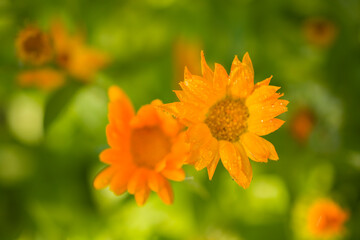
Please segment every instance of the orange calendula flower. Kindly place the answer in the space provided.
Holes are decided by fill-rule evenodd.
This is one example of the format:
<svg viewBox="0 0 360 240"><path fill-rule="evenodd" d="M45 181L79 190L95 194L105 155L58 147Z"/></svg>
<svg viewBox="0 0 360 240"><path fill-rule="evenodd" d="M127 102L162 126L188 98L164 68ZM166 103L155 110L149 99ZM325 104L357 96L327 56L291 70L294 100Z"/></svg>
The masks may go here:
<svg viewBox="0 0 360 240"><path fill-rule="evenodd" d="M330 199L320 199L315 202L310 208L308 214L308 229L310 233L317 237L331 238L339 235L343 233L344 229L344 224L348 217L348 213L343 210L343 209Z"/></svg>
<svg viewBox="0 0 360 240"><path fill-rule="evenodd" d="M117 87L113 86L109 90L110 103L109 104L109 123L106 129L107 138L110 148L103 151L100 155L100 160L105 163L110 165L97 176L94 182L94 188L100 189L110 185L110 190L119 195L127 191L131 194L134 194L138 205L143 205L146 201L151 190L156 191L165 204L171 204L173 201L173 194L171 186L168 180L181 181L185 179L185 174L182 168L183 163L188 153L188 146L185 142L185 135L182 131L182 125L170 115L160 110L157 106L163 103L159 100L154 100L151 104L141 107L137 114L135 114L131 103L125 94Z"/></svg>
<svg viewBox="0 0 360 240"><path fill-rule="evenodd" d="M87 82L91 80L98 70L99 70L109 63L109 57L104 53L96 49L89 47L84 44L83 37L78 34L71 36L68 34L61 22L57 21L52 24L51 32L53 40L55 53L56 61L59 65L69 72L69 74L80 80Z"/></svg>
<svg viewBox="0 0 360 240"><path fill-rule="evenodd" d="M34 26L28 26L20 32L17 38L15 43L18 57L22 61L36 65L40 65L50 60L52 56L52 49L49 36L38 28Z"/></svg>
<svg viewBox="0 0 360 240"><path fill-rule="evenodd" d="M184 81L180 83L182 89L175 92L180 101L162 106L188 126L187 134L190 145L190 155L188 163L194 164L197 171L207 167L209 177L211 181L220 157L224 166L229 172L232 178L240 185L246 189L252 180L252 169L248 157L257 162L266 162L270 159L278 161L278 156L273 145L260 136L266 135L278 129L285 121L273 118L287 110L288 101L277 99L283 95L276 92L281 88L269 85L271 77L254 85L254 73L252 63L248 54L244 55L242 62L236 56L232 64L229 76L221 64L215 64L215 72L209 68L202 52L201 56L202 76L192 75L186 67Z"/></svg>
<svg viewBox="0 0 360 240"><path fill-rule="evenodd" d="M19 85L23 87L27 87L34 86L44 90L52 90L57 88L64 84L65 80L65 78L63 74L58 71L54 70L50 68L43 68L45 69L40 69L25 71L19 74L17 77Z"/></svg>

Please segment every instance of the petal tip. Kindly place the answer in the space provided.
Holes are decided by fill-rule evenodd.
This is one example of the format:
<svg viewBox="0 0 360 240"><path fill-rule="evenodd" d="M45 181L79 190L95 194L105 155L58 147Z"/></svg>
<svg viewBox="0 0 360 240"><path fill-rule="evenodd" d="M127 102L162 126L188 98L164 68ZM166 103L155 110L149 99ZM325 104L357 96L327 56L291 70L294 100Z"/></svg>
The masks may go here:
<svg viewBox="0 0 360 240"><path fill-rule="evenodd" d="M162 100L156 99L152 101L151 104L152 105L157 107L158 106L162 105L164 103L161 101Z"/></svg>
<svg viewBox="0 0 360 240"><path fill-rule="evenodd" d="M112 102L120 100L124 102L130 103L128 104L131 105L131 103L124 91L119 87L115 85L111 85L108 90L108 95L111 103Z"/></svg>

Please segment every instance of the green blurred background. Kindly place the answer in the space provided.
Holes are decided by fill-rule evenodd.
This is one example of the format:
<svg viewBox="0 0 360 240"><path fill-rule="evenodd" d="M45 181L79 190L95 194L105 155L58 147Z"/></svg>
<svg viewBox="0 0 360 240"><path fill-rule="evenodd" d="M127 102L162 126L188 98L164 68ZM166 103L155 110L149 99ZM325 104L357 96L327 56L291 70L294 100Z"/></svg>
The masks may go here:
<svg viewBox="0 0 360 240"><path fill-rule="evenodd" d="M224 1L162 0L105 1L75 0L56 1L34 0L0 0L0 239L55 239L94 239L98 240L117 239L309 239L302 236L306 223L301 217L307 204L318 197L330 197L350 213L343 239L360 239L360 107L360 0L271 0L229 0ZM252 162L254 177L250 187L245 191L234 182L220 163L212 181L208 181L206 170L198 172L186 165L187 179L180 183L173 183L175 198L174 205L166 206L153 192L144 207L138 207L131 195L116 197L108 189L95 191L92 186L93 179L104 166L98 159L99 153L107 147L105 132L107 121L107 88L114 83L124 89L137 109L157 98L169 103L177 99L171 90L176 88L185 63L193 73L199 74L200 52L202 48L210 66L216 61L229 70L234 55L242 56L247 50L253 62L256 82L273 75L272 85L282 86L281 91L290 102L289 111L279 117L287 121L281 129L265 137L274 144L280 157L279 161L265 164ZM44 108L54 94L34 88L20 88L16 81L16 75L25 68L16 57L14 42L19 31L29 23L35 23L46 29L54 17L61 18L69 29L81 29L85 31L87 44L109 53L113 63L98 73L91 84L83 85L71 96L57 101L69 101L46 131L43 127ZM313 126L305 138L298 138L292 126L303 110ZM315 25L313 34L311 28L312 19L320 19L333 29L333 34L326 35L326 28Z"/></svg>

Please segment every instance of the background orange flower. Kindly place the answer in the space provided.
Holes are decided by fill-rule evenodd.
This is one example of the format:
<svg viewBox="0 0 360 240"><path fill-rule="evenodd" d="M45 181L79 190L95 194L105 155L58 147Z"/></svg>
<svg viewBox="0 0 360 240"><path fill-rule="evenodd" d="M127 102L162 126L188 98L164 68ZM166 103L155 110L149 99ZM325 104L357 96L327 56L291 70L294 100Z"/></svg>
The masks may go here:
<svg viewBox="0 0 360 240"><path fill-rule="evenodd" d="M165 204L171 204L173 201L173 194L172 189L168 180L181 181L185 179L185 174L181 167L187 155L188 147L184 140L185 136L181 131L182 127L178 122L169 115L156 108L163 103L159 100L154 100L151 104L141 107L136 116L131 103L125 94L117 87L113 86L109 90L110 103L109 104L109 124L106 129L107 137L110 148L103 151L100 156L100 160L105 163L110 165L97 176L94 182L95 188L99 189L110 185L110 189L118 196L126 191L134 195L138 205L143 205L146 201L151 190L156 191Z"/></svg>
<svg viewBox="0 0 360 240"><path fill-rule="evenodd" d="M336 237L344 233L344 224L348 218L348 213L341 208L338 204L333 201L329 199L319 199L313 203L310 207L308 213L308 228L311 234L317 237L322 237L329 238Z"/></svg>
<svg viewBox="0 0 360 240"><path fill-rule="evenodd" d="M93 78L97 71L98 71L110 62L109 56L103 52L94 48L85 45L84 41L83 36L77 33L71 36L64 27L63 23L57 20L52 23L51 34L54 44L55 57L58 64L66 70L67 70L69 74L78 79L82 81L89 82Z"/></svg>
<svg viewBox="0 0 360 240"><path fill-rule="evenodd" d="M20 31L18 35L15 43L17 54L19 59L27 63L30 63L34 65L40 65L45 63L49 61L52 57L53 51L52 53L52 48L49 35L41 30L35 26L30 25Z"/></svg>
<svg viewBox="0 0 360 240"><path fill-rule="evenodd" d="M314 17L306 20L303 24L303 31L306 39L309 43L319 47L327 47L331 45L332 45L336 38L338 33L338 29L334 22L328 19L321 17Z"/></svg>

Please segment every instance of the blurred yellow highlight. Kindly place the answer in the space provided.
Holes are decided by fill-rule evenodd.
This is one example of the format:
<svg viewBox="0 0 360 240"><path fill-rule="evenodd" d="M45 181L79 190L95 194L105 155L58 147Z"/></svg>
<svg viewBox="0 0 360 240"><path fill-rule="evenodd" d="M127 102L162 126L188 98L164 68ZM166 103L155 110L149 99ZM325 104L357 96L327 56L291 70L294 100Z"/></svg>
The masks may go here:
<svg viewBox="0 0 360 240"><path fill-rule="evenodd" d="M41 105L35 100L31 97L25 94L19 94L14 96L10 103L8 111L8 117L7 121L10 129L14 136L24 143L29 144L36 144L42 139L43 135L43 110Z"/></svg>

